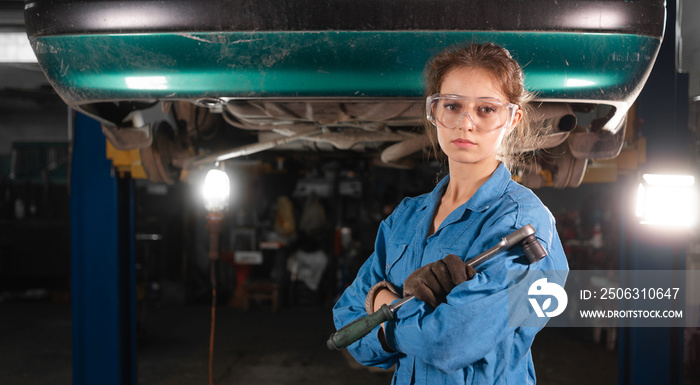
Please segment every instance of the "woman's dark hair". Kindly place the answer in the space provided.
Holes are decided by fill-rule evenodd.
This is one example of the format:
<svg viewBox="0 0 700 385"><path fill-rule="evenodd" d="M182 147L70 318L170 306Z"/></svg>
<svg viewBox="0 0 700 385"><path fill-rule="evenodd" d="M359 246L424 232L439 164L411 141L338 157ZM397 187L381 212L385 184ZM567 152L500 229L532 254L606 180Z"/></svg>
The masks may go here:
<svg viewBox="0 0 700 385"><path fill-rule="evenodd" d="M524 86L524 75L521 67L507 49L492 43L471 43L466 45L450 48L434 56L427 64L424 72L426 97L440 92L442 84L448 73L456 68L476 68L485 70L493 75L509 102L520 106L523 113L520 123L503 139L497 155L498 159L512 170L521 159L516 148L534 148L537 141L537 131L529 124L529 102L533 96ZM436 157L443 158L444 154L440 151L435 127L425 119L424 123L426 131Z"/></svg>

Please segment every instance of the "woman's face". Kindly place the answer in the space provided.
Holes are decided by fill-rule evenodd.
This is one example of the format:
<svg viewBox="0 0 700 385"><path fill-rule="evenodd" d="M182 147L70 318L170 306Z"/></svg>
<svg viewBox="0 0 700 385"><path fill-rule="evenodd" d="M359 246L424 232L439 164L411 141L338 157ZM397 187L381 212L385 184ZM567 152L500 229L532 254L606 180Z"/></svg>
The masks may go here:
<svg viewBox="0 0 700 385"><path fill-rule="evenodd" d="M492 162L497 163L496 156L498 148L505 135L509 133L522 117L522 113L518 108L513 124L509 127L490 132L477 131L471 120L466 117L455 127L450 129L437 127L438 144L449 159L450 163L468 164ZM453 94L475 98L495 98L507 104L508 100L503 93L499 84L491 73L481 68L459 67L448 72L444 79L439 92L443 94Z"/></svg>

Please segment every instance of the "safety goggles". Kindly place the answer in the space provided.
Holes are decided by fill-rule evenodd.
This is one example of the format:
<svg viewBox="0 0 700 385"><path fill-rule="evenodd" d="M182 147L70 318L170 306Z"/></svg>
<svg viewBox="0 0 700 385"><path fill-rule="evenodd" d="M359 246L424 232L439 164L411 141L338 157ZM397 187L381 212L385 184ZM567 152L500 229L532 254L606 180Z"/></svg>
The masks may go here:
<svg viewBox="0 0 700 385"><path fill-rule="evenodd" d="M428 97L426 101L426 106L427 118L431 123L437 127L449 129L455 128L464 121L465 115L474 127L481 132L491 132L508 127L513 124L518 105L511 103L505 104L497 99L487 98L474 98L451 94L435 94Z"/></svg>

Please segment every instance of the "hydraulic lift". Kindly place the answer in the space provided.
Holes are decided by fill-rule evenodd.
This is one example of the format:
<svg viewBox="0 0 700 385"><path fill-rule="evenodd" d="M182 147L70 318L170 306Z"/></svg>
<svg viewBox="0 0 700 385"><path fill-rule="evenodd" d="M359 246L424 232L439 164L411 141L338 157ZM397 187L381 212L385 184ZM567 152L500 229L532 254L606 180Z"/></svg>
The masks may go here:
<svg viewBox="0 0 700 385"><path fill-rule="evenodd" d="M71 277L73 376L73 384L136 384L136 352L135 289L133 183L129 178L118 178L115 174L111 161L106 158L106 141L98 122L80 113L72 113L71 118L73 134L70 182L71 226Z"/></svg>
<svg viewBox="0 0 700 385"><path fill-rule="evenodd" d="M664 40L654 67L637 101L637 117L643 120L642 131L647 140L647 164L649 168L666 166L667 162L681 163L689 158L688 101L688 75L676 72L676 1L668 1L667 6L667 19ZM683 357L684 331L682 327L661 328L620 328L618 335L618 384L664 384L677 385L683 383ZM622 215L620 270L685 270L687 237L680 235L660 234L656 229L642 226L631 221L629 215ZM629 196L624 196L619 201L622 212L630 211ZM679 282L684 291L686 284Z"/></svg>

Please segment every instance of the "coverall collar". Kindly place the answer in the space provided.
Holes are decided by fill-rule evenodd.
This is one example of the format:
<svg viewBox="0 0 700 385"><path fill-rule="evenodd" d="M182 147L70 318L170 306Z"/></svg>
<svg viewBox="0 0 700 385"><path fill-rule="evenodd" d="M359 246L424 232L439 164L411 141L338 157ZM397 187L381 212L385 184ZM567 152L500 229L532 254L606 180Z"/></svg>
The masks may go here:
<svg viewBox="0 0 700 385"><path fill-rule="evenodd" d="M495 204L502 196L511 178L511 174L503 163L499 163L499 165L488 180L485 182L467 202L455 210L454 214L458 214L457 218L461 217L466 210L477 212L483 212ZM449 174L442 179L424 202L421 209L425 209L429 207L435 208L442 197L450 179Z"/></svg>

